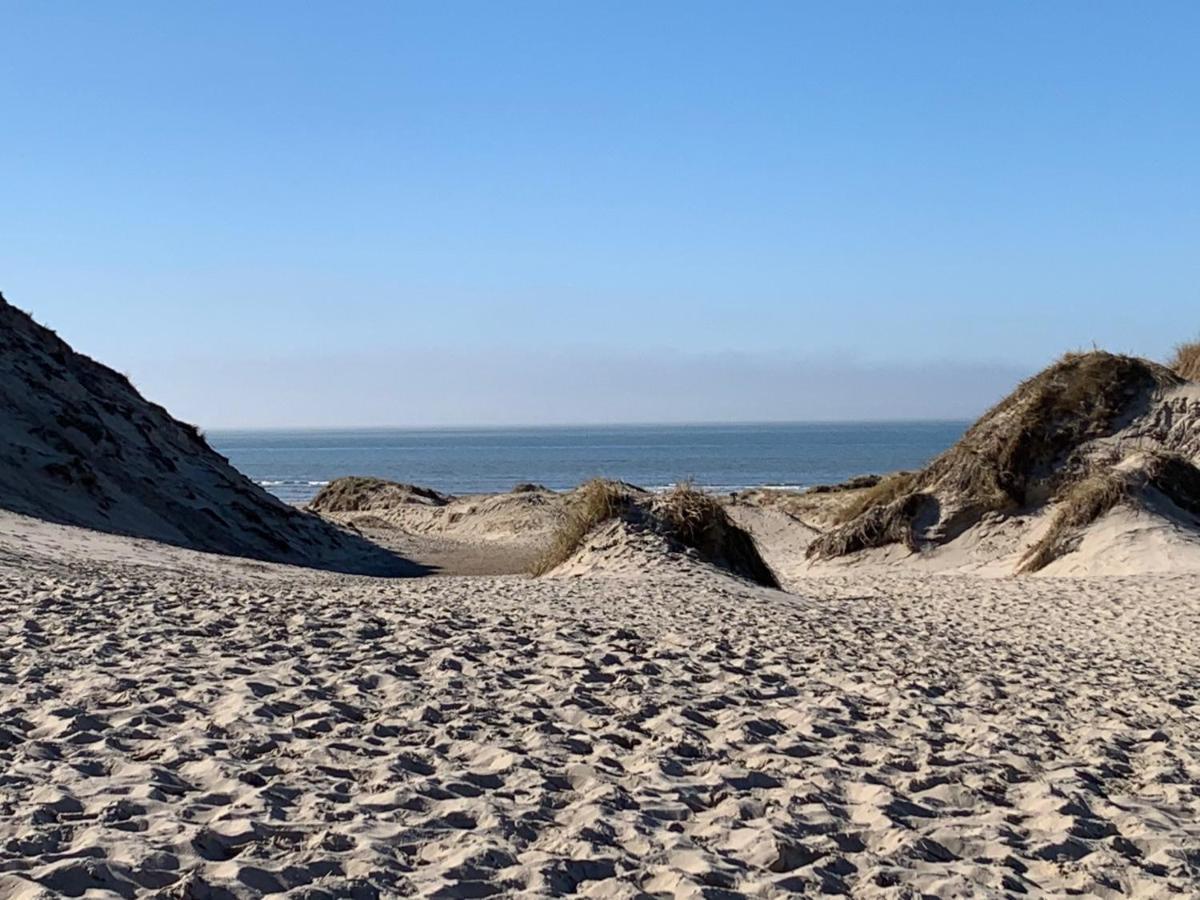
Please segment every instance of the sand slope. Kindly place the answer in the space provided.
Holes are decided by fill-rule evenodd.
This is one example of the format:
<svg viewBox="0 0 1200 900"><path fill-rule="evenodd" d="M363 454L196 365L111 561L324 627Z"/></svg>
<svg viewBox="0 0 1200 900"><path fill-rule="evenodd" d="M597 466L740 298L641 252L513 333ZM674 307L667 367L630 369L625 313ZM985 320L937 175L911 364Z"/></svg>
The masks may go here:
<svg viewBox="0 0 1200 900"><path fill-rule="evenodd" d="M59 522L152 539L204 551L351 570L403 573L414 569L356 536L346 534L318 518L287 506L245 478L209 447L197 430L172 418L164 409L143 399L124 376L72 350L67 343L0 298L0 508Z"/></svg>
<svg viewBox="0 0 1200 900"><path fill-rule="evenodd" d="M535 488L496 494L452 496L426 488L368 477L350 476L336 479L322 489L307 508L338 525L351 528L381 546L388 547L440 574L511 574L528 572L562 521L572 493Z"/></svg>
<svg viewBox="0 0 1200 900"><path fill-rule="evenodd" d="M798 596L758 588L679 558L649 576L374 580L231 561L174 550L152 567L139 563L146 548L105 535L107 559L97 560L90 533L48 525L26 542L15 518L0 533L0 897L80 896L255 897L437 896L780 897L822 892L868 897L1194 894L1200 881L1200 578L990 579L843 576L810 581Z"/></svg>

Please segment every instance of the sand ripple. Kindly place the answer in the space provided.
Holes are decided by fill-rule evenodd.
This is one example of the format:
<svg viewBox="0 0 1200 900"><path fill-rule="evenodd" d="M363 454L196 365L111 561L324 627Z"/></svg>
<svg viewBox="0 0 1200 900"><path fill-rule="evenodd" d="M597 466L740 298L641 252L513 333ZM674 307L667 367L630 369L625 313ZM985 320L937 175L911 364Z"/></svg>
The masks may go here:
<svg viewBox="0 0 1200 900"><path fill-rule="evenodd" d="M326 897L547 895L740 897L826 892L868 897L1196 893L1200 870L1200 581L1188 578L1000 581L963 578L830 578L789 596L694 572L649 579L448 579L393 583L325 576L248 578L94 565L42 574L14 568L0 573L0 896Z"/></svg>

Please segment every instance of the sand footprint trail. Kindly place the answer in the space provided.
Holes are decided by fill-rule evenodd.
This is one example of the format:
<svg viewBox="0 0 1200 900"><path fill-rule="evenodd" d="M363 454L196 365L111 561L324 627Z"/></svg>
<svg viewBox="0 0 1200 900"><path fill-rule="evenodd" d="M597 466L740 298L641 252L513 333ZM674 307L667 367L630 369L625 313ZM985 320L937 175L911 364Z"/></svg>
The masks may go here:
<svg viewBox="0 0 1200 900"><path fill-rule="evenodd" d="M0 896L136 897L600 895L730 897L826 892L865 896L1042 894L1074 890L1099 895L1195 890L1200 857L1196 628L1200 625L1200 584L1187 577L1004 582L967 578L826 578L799 597L761 590L685 563L649 579L447 579L397 583L323 575L301 582L272 572L156 571L125 565L64 562L36 571L12 568L0 575Z"/></svg>

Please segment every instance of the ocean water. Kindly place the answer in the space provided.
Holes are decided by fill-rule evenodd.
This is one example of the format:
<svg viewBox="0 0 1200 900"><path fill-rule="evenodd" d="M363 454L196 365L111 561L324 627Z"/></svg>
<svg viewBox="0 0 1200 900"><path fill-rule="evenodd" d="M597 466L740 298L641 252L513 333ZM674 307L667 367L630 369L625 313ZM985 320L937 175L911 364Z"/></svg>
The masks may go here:
<svg viewBox="0 0 1200 900"><path fill-rule="evenodd" d="M967 426L966 422L906 422L902 423L833 423L429 429L210 431L207 436L211 445L247 476L289 503L307 502L330 480L344 475L367 475L420 485L453 494L508 491L518 482L536 482L554 489L567 489L595 476L620 479L649 488L662 488L684 478L719 492L761 485L797 488L841 481L855 475L918 467L957 441Z"/></svg>

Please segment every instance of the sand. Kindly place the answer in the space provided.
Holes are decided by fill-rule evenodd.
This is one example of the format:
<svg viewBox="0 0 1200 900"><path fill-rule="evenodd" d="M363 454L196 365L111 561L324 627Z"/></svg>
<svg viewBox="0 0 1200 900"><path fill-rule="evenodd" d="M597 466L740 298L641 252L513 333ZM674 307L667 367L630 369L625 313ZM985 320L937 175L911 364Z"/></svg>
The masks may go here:
<svg viewBox="0 0 1200 900"><path fill-rule="evenodd" d="M453 577L383 580L235 560L0 514L0 897L358 897L429 896L779 897L828 892L863 897L964 896L1196 896L1200 877L1200 576L997 578L849 572L805 579L789 593L757 588L676 554L576 577Z"/></svg>
<svg viewBox="0 0 1200 900"><path fill-rule="evenodd" d="M528 573L564 519L573 493L537 489L503 493L453 496L415 486L367 478L346 478L333 481L320 492L307 509L424 568L428 573L444 575L492 575Z"/></svg>

